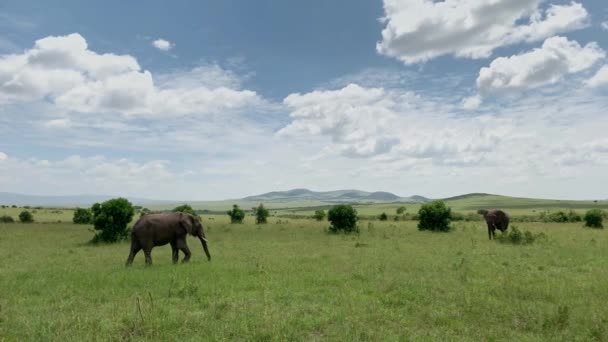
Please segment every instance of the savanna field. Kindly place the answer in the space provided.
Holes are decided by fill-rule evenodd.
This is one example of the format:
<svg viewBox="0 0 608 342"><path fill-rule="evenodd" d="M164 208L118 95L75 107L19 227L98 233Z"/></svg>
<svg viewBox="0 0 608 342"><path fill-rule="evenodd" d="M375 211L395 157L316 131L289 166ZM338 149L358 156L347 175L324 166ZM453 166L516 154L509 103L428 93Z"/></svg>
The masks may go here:
<svg viewBox="0 0 608 342"><path fill-rule="evenodd" d="M123 266L129 251L129 242L107 245L90 245L92 226L69 224L69 212L60 214L64 223L0 224L0 341L174 340L209 341L316 341L325 340L348 341L470 340L479 341L608 341L608 238L604 230L584 228L582 223L513 222L511 227L545 234L547 238L529 245L511 245L488 240L485 222L454 222L452 233L419 232L414 221L393 221L361 220L359 235L326 234L328 223L305 219L271 217L268 224L256 226L249 215L243 224L230 224L226 215L202 215L212 258L207 263L199 242L191 236L188 241L194 256L189 264L172 265L170 246L157 247L152 251L153 267L145 267L141 252L130 269Z"/></svg>

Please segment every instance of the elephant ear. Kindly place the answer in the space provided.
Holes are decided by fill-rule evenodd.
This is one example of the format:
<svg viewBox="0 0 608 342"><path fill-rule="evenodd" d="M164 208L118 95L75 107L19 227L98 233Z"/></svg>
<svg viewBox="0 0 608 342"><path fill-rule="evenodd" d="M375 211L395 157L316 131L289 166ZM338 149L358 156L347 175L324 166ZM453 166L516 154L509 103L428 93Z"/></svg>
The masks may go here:
<svg viewBox="0 0 608 342"><path fill-rule="evenodd" d="M180 220L179 223L181 227L185 230L186 234L190 234L192 233L193 225L190 215L181 214Z"/></svg>

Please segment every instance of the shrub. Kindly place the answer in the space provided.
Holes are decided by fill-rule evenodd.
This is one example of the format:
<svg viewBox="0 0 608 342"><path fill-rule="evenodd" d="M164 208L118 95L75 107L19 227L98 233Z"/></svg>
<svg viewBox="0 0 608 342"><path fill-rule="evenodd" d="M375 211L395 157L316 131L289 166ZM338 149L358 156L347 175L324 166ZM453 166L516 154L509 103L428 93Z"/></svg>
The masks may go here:
<svg viewBox="0 0 608 342"><path fill-rule="evenodd" d="M383 213L379 215L379 220L384 221L388 220L388 216L384 211Z"/></svg>
<svg viewBox="0 0 608 342"><path fill-rule="evenodd" d="M405 213L406 211L406 207L404 206L402 206L396 209L396 211L397 215L401 215Z"/></svg>
<svg viewBox="0 0 608 342"><path fill-rule="evenodd" d="M107 242L112 243L126 238L128 235L127 225L131 220L134 214L134 210L132 205L127 199L121 198L116 198L100 203L95 203L92 208L94 228L98 231L93 239L93 242Z"/></svg>
<svg viewBox="0 0 608 342"><path fill-rule="evenodd" d="M0 216L0 222L3 223L13 223L14 221L14 220L11 216L7 215L2 215L4 216Z"/></svg>
<svg viewBox="0 0 608 342"><path fill-rule="evenodd" d="M336 205L331 208L328 212L328 219L331 224L329 231L333 233L343 232L348 233L354 232L358 232L357 222L358 218L356 210L350 205Z"/></svg>
<svg viewBox="0 0 608 342"><path fill-rule="evenodd" d="M603 212L599 209L591 209L586 212L583 218L585 222L585 226L593 228L603 228Z"/></svg>
<svg viewBox="0 0 608 342"><path fill-rule="evenodd" d="M560 223L573 222L581 222L581 216L574 211L570 209L567 213L562 211L558 211L550 214L542 213L540 215L543 221L548 222L556 222Z"/></svg>
<svg viewBox="0 0 608 342"><path fill-rule="evenodd" d="M20 222L25 223L29 223L34 222L34 218L32 213L26 210L24 210L19 214L19 218Z"/></svg>
<svg viewBox="0 0 608 342"><path fill-rule="evenodd" d="M517 226L513 225L508 232L502 232L502 234L498 235L496 240L501 243L521 244L523 245L527 244L531 244L539 240L546 240L546 237L544 233L533 234L532 232L528 231L520 231Z"/></svg>
<svg viewBox="0 0 608 342"><path fill-rule="evenodd" d="M235 224L238 223L242 223L245 217L245 212L241 209L240 209L238 205L234 204L232 210L227 211L227 215L230 217L231 223Z"/></svg>
<svg viewBox="0 0 608 342"><path fill-rule="evenodd" d="M567 214L569 223L570 222L580 222L582 221L582 217L577 213L573 210L569 210L568 214Z"/></svg>
<svg viewBox="0 0 608 342"><path fill-rule="evenodd" d="M455 212L451 212L450 215L450 220L453 221L461 221L465 220L465 215L461 213Z"/></svg>
<svg viewBox="0 0 608 342"><path fill-rule="evenodd" d="M418 212L419 220L418 226L419 230L441 231L446 232L450 230L450 225L451 209L445 205L444 201L434 201L434 202L423 204Z"/></svg>
<svg viewBox="0 0 608 342"><path fill-rule="evenodd" d="M142 208L140 211L140 217L142 217L146 215L151 213L151 210L148 208Z"/></svg>
<svg viewBox="0 0 608 342"><path fill-rule="evenodd" d="M195 217L198 217L198 215L196 211L189 205L188 204L184 204L177 207L172 210L174 212L180 212L184 213L189 214Z"/></svg>
<svg viewBox="0 0 608 342"><path fill-rule="evenodd" d="M264 204L260 204L256 209L255 207L254 213L256 217L256 224L263 224L267 223L267 219L269 215L269 211L262 205Z"/></svg>
<svg viewBox="0 0 608 342"><path fill-rule="evenodd" d="M313 216L317 221L322 221L326 218L326 214L324 210L316 210Z"/></svg>
<svg viewBox="0 0 608 342"><path fill-rule="evenodd" d="M90 209L81 208L77 208L74 213L73 219L73 223L76 224L91 224L93 221L93 215Z"/></svg>

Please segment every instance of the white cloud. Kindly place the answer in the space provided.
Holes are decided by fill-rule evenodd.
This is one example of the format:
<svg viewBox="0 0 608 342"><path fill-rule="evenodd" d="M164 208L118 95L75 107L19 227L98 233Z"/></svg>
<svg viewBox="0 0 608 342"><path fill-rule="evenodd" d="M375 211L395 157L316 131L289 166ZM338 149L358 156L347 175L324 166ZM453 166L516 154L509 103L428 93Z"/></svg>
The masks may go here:
<svg viewBox="0 0 608 342"><path fill-rule="evenodd" d="M597 71L595 75L588 80L586 81L586 85L593 88L608 85L608 65L604 65Z"/></svg>
<svg viewBox="0 0 608 342"><path fill-rule="evenodd" d="M174 44L164 39L159 39L161 38L158 39L153 41L152 44L155 48L156 48L163 51L168 51L174 47Z"/></svg>
<svg viewBox="0 0 608 342"><path fill-rule="evenodd" d="M0 162L5 161L7 158L8 160L8 155L6 153L2 152L0 152Z"/></svg>
<svg viewBox="0 0 608 342"><path fill-rule="evenodd" d="M355 84L351 84L341 89L311 92L306 94L291 94L284 100L285 104L291 111L290 115L293 121L278 132L278 137L289 137L301 139L310 139L316 137L329 137L331 144L325 149L328 154L339 154L350 157L365 157L384 156L441 159L449 155L470 160L470 154L486 150L491 144L488 140L501 130L497 130L490 135L480 132L484 119L468 119L476 125L466 125L467 119L446 119L450 117L450 109L437 107L429 100L410 92L403 93L397 90L388 91L381 88L365 88ZM424 119L419 117L424 112Z"/></svg>
<svg viewBox="0 0 608 342"><path fill-rule="evenodd" d="M605 57L605 52L594 42L588 44L583 47L576 41L571 41L563 37L553 37L546 40L541 47L521 54L508 57L500 57L491 62L489 66L481 69L476 84L481 95L496 94L538 87L559 82L567 75L587 70Z"/></svg>
<svg viewBox="0 0 608 342"><path fill-rule="evenodd" d="M323 91L315 91L305 94L292 94L285 98L284 103L291 111L290 116L295 120L277 134L281 136L306 135L328 135L343 153L355 156L368 156L388 152L399 140L386 131L387 125L396 118L390 107L391 101L382 88L363 88L353 83L339 90Z"/></svg>
<svg viewBox="0 0 608 342"><path fill-rule="evenodd" d="M382 32L382 39L377 45L377 51L382 54L396 58L408 64L422 62L444 55L469 58L488 58L496 48L517 43L538 41L557 34L582 28L588 25L588 13L581 3L572 2L566 5L551 5L543 11L540 7L542 0L447 0L443 1L423 0L384 0L385 16L383 20L386 25Z"/></svg>
<svg viewBox="0 0 608 342"><path fill-rule="evenodd" d="M607 30L608 30L608 21L605 21L601 23L601 25L602 29Z"/></svg>
<svg viewBox="0 0 608 342"><path fill-rule="evenodd" d="M74 155L58 160L36 159L22 159L12 158L0 163L0 187L6 191L11 191L36 194L66 194L65 189L69 189L73 193L94 193L133 194L152 195L151 184L160 187L179 177L179 173L171 170L169 161L162 160L153 160L145 162L138 162L127 159L108 159L102 156L83 157L78 155ZM86 183L86 191L82 188Z"/></svg>
<svg viewBox="0 0 608 342"><path fill-rule="evenodd" d="M471 110L479 108L482 102L482 98L478 95L474 95L466 98L462 100L463 108L466 109Z"/></svg>
<svg viewBox="0 0 608 342"><path fill-rule="evenodd" d="M228 79L236 77L228 71L223 77L221 68L217 67L198 68L192 71L199 78L191 77L189 82L183 82L183 73L177 74L175 80L169 75L162 75L162 83L157 84L151 72L141 69L135 58L127 55L101 54L89 50L85 39L78 34L71 34L67 36L49 37L36 41L34 47L21 54L0 56L0 104L23 102L49 101L64 110L87 113L113 112L127 115L164 116L213 113L263 105L264 101L253 91L241 90L235 86L235 82L228 82L218 86L218 79ZM211 82L206 81L208 70Z"/></svg>

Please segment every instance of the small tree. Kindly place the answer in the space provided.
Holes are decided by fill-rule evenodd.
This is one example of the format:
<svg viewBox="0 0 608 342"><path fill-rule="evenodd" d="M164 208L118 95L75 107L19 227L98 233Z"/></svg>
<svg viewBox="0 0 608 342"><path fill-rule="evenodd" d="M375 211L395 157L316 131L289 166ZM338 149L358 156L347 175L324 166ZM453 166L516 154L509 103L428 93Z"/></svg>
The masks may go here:
<svg viewBox="0 0 608 342"><path fill-rule="evenodd" d="M29 223L34 222L34 218L32 213L26 210L24 210L19 214L19 218L20 222L25 223Z"/></svg>
<svg viewBox="0 0 608 342"><path fill-rule="evenodd" d="M434 202L423 204L420 209L418 214L419 218L419 222L418 226L419 230L443 231L445 232L450 230L450 225L451 209L445 205L444 201L434 201Z"/></svg>
<svg viewBox="0 0 608 342"><path fill-rule="evenodd" d="M149 208L142 208L140 211L140 217L144 216L152 212L151 211Z"/></svg>
<svg viewBox="0 0 608 342"><path fill-rule="evenodd" d="M127 225L131 220L134 214L134 210L132 205L127 199L121 198L116 198L100 203L95 203L92 208L94 227L98 232L93 239L93 242L115 242L120 240L126 238L128 234Z"/></svg>
<svg viewBox="0 0 608 342"><path fill-rule="evenodd" d="M406 212L406 207L404 206L400 206L402 207L397 208L396 212L398 215L402 215L403 214Z"/></svg>
<svg viewBox="0 0 608 342"><path fill-rule="evenodd" d="M245 217L245 212L241 209L240 209L238 205L234 204L232 210L227 211L228 216L230 217L231 223L235 224L238 223L242 223Z"/></svg>
<svg viewBox="0 0 608 342"><path fill-rule="evenodd" d="M331 226L329 228L330 232L336 233L341 231L347 233L358 232L357 222L358 218L356 210L350 205L336 205L329 210L328 215L328 220L331 222Z"/></svg>
<svg viewBox="0 0 608 342"><path fill-rule="evenodd" d="M263 224L267 223L267 218L269 215L269 211L262 205L264 204L260 204L255 210L254 213L256 217L256 224Z"/></svg>
<svg viewBox="0 0 608 342"><path fill-rule="evenodd" d="M81 208L77 208L74 213L73 219L73 223L76 224L89 224L93 222L93 218L92 211L89 209Z"/></svg>
<svg viewBox="0 0 608 342"><path fill-rule="evenodd" d="M316 210L313 216L317 221L322 221L326 218L326 214L324 210Z"/></svg>
<svg viewBox="0 0 608 342"><path fill-rule="evenodd" d="M7 215L2 215L4 216L0 216L0 222L3 223L13 223L14 221L14 220L11 216Z"/></svg>
<svg viewBox="0 0 608 342"><path fill-rule="evenodd" d="M384 211L383 213L379 215L379 220L384 221L388 220L388 216Z"/></svg>
<svg viewBox="0 0 608 342"><path fill-rule="evenodd" d="M583 218L585 222L585 226L593 228L603 228L603 212L599 209L592 209L587 211Z"/></svg>
<svg viewBox="0 0 608 342"><path fill-rule="evenodd" d="M195 217L198 217L198 215L194 209L189 205L188 204L184 204L177 207L172 210L174 212L180 212L184 213L189 214Z"/></svg>

